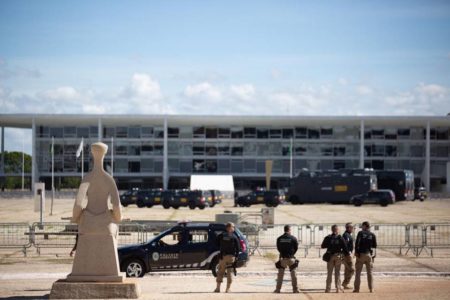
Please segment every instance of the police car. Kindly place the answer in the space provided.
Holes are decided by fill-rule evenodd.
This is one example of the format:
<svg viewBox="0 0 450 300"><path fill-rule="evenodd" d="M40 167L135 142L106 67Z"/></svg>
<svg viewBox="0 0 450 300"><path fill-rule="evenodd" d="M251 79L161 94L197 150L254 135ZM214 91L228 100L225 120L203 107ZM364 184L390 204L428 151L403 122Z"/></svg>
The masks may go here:
<svg viewBox="0 0 450 300"><path fill-rule="evenodd" d="M169 271L202 270L211 270L214 276L217 275L219 256L219 249L217 243L217 237L220 233L225 232L225 225L217 223L187 223L181 223L174 227L163 232L151 240L144 244L124 246L118 248L118 254L121 271L126 273L126 277L143 277L148 272ZM236 262L236 267L245 267L249 259L248 242L242 233L236 228L235 233L240 242L240 251L239 256Z"/></svg>
<svg viewBox="0 0 450 300"><path fill-rule="evenodd" d="M273 190L257 189L257 190L249 193L243 196L240 196L235 199L236 205L243 207L249 207L256 204L264 204L268 207L276 207L280 204L284 202L285 198L284 192L281 190Z"/></svg>

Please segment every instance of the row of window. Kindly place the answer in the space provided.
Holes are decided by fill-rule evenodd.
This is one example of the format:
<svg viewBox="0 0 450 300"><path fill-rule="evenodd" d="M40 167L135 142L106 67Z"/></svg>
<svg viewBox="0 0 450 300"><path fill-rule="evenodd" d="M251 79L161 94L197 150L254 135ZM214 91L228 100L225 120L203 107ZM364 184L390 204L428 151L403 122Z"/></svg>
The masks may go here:
<svg viewBox="0 0 450 300"><path fill-rule="evenodd" d="M175 138L238 139L288 139L292 138L301 139L359 139L359 127L311 127L277 128L241 127L200 127L168 127L168 138ZM164 128L160 126L118 126L116 127L103 127L103 138L164 138ZM365 139L384 139L388 140L407 139L414 139L418 140L425 139L426 135L425 128L421 127L405 128L376 128L366 127L364 133ZM98 126L77 127L73 126L58 127L38 126L37 137L74 138L79 138L83 137L88 138L98 137ZM433 140L448 140L450 135L448 127L439 127L430 129L430 138Z"/></svg>
<svg viewBox="0 0 450 300"><path fill-rule="evenodd" d="M168 143L168 152L169 156L290 156L291 152L291 147L289 143L272 142L258 143L245 142L241 143L219 142L220 143L196 142L171 142ZM297 156L359 156L359 143L305 143L307 144L294 143L292 149L292 155ZM364 147L364 155L367 157L375 156L388 157L425 157L425 146L422 144L399 144L366 144ZM120 142L114 143L114 155L142 156L163 156L163 142L154 141L156 142ZM56 156L63 155L67 157L74 157L80 144L66 141L63 144L56 142L54 146L54 152ZM450 157L450 147L444 144L435 144L430 147L432 157ZM38 152L43 153L50 153L50 149L51 145L49 141L40 141L39 144ZM84 145L84 151L88 154L90 141L86 141Z"/></svg>
<svg viewBox="0 0 450 300"><path fill-rule="evenodd" d="M251 159L181 159L171 158L168 161L169 172L176 173L217 173L221 174L252 173L265 174L265 160ZM161 174L163 169L163 161L160 159L142 158L144 159L131 159L122 158L114 160L114 172L123 173L143 173L147 172ZM305 168L312 170L326 169L359 168L359 160L328 159L308 160L293 159L293 170L294 174ZM364 167L378 169L408 169L413 170L415 174L422 174L425 162L422 160L382 160L365 160ZM55 172L81 172L81 162L78 160L67 160L55 159L55 163L54 168ZM282 160L273 160L273 173L278 173L289 174L290 170L290 162L287 158ZM446 161L432 161L430 165L431 176L446 176ZM51 172L51 162L43 162L42 159L39 163L39 168L40 172ZM84 165L84 171L86 172L92 168L92 160L87 160ZM105 160L104 165L106 171L111 171L111 160Z"/></svg>

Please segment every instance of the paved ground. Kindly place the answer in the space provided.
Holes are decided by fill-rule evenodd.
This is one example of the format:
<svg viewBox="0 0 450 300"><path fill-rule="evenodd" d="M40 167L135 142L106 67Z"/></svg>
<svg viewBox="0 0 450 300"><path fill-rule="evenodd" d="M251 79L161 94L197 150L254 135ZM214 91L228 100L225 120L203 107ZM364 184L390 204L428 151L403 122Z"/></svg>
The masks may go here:
<svg viewBox="0 0 450 300"><path fill-rule="evenodd" d="M204 271L181 273L153 274L140 280L144 299L286 299L299 297L309 299L399 299L449 299L450 289L450 250L435 251L434 259L425 252L419 258L411 254L398 256L398 248L387 251L378 251L375 263L376 281L376 293L369 295L365 284L360 295L351 294L339 295L323 293L325 277L324 271L325 265L313 251L307 258L302 258L299 270L302 294L298 295L287 294L273 295L275 274L274 263L276 253L269 251L257 252L246 268L240 269L234 285L232 295L210 293L214 288L214 280L210 274ZM368 220L374 223L419 223L450 222L450 198L423 202L403 202L384 208L374 205L358 207L343 205L284 205L276 208L275 219L276 224L323 223L341 223L349 221L358 222ZM19 250L0 250L0 298L35 299L46 298L55 279L64 277L70 272L72 260L68 255L69 249L64 249L43 251L39 257L32 248L26 259ZM125 217L134 220L214 220L215 214L228 210L244 212L258 212L262 206L256 206L249 208L234 208L231 201L210 209L192 211L186 208L166 210L160 207L146 208L128 207L123 209ZM32 201L28 199L0 199L0 221L5 222L35 222L39 220L39 215L33 211ZM70 216L74 199L59 199L54 202L54 215L49 217L50 201L47 202L46 221L59 221ZM291 291L287 280L284 291ZM249 217L250 222L258 220Z"/></svg>

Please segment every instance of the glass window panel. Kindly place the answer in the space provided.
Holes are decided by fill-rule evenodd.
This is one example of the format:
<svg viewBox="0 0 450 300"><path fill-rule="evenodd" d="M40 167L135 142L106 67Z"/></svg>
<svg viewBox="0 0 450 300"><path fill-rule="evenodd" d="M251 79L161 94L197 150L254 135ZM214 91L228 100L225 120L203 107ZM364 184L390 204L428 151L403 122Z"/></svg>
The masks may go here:
<svg viewBox="0 0 450 300"><path fill-rule="evenodd" d="M320 134L318 129L312 128L308 128L308 138L311 139L318 139L320 138Z"/></svg>
<svg viewBox="0 0 450 300"><path fill-rule="evenodd" d="M270 129L270 138L281 138L282 136L282 130L280 129Z"/></svg>
<svg viewBox="0 0 450 300"><path fill-rule="evenodd" d="M421 140L425 139L425 133L424 128L420 127L413 127L412 129L411 127L410 135L411 139Z"/></svg>
<svg viewBox="0 0 450 300"><path fill-rule="evenodd" d="M179 136L181 138L192 138L193 134L193 130L192 127L182 126L184 127L180 127L180 131Z"/></svg>
<svg viewBox="0 0 450 300"><path fill-rule="evenodd" d="M63 137L63 128L61 127L50 127L50 137L61 138Z"/></svg>
<svg viewBox="0 0 450 300"><path fill-rule="evenodd" d="M171 138L178 138L179 136L179 128L175 127L168 127L168 137Z"/></svg>
<svg viewBox="0 0 450 300"><path fill-rule="evenodd" d="M217 145L215 144L207 143L205 146L205 155L210 156L216 156L217 154Z"/></svg>
<svg viewBox="0 0 450 300"><path fill-rule="evenodd" d="M103 134L104 138L110 138L115 136L115 128L113 127L105 127L103 131Z"/></svg>
<svg viewBox="0 0 450 300"><path fill-rule="evenodd" d="M187 173L191 173L192 171L192 161L190 160L180 160L180 172Z"/></svg>
<svg viewBox="0 0 450 300"><path fill-rule="evenodd" d="M140 143L129 143L128 146L128 155L137 156L135 155L140 155L141 146Z"/></svg>
<svg viewBox="0 0 450 300"><path fill-rule="evenodd" d="M260 139L267 139L269 136L269 130L265 128L258 128L257 131L257 138Z"/></svg>
<svg viewBox="0 0 450 300"><path fill-rule="evenodd" d="M193 130L193 137L196 138L204 138L205 136L205 128L203 127L194 127Z"/></svg>
<svg viewBox="0 0 450 300"><path fill-rule="evenodd" d="M243 171L243 164L242 160L232 160L231 163L231 172L234 173L242 173Z"/></svg>
<svg viewBox="0 0 450 300"><path fill-rule="evenodd" d="M424 157L425 153L425 150L423 145L411 145L410 148L410 152L412 157Z"/></svg>
<svg viewBox="0 0 450 300"><path fill-rule="evenodd" d="M123 127L123 126L121 127L116 127L116 137L119 138L126 138L128 134L128 132L127 127Z"/></svg>
<svg viewBox="0 0 450 300"><path fill-rule="evenodd" d="M215 138L213 139L217 138L217 128L213 127L209 127L211 128L206 128L206 135L205 133L206 138Z"/></svg>
<svg viewBox="0 0 450 300"><path fill-rule="evenodd" d="M295 130L295 137L298 138L307 138L307 128L305 127L296 127Z"/></svg>
<svg viewBox="0 0 450 300"><path fill-rule="evenodd" d="M154 145L154 155L163 155L163 144L160 142L155 142Z"/></svg>
<svg viewBox="0 0 450 300"><path fill-rule="evenodd" d="M244 172L256 172L256 160L252 159L246 159L243 164Z"/></svg>
<svg viewBox="0 0 450 300"><path fill-rule="evenodd" d="M218 160L218 172L223 173L229 173L230 171L230 160L226 159L228 160Z"/></svg>
<svg viewBox="0 0 450 300"><path fill-rule="evenodd" d="M331 138L333 135L333 128L329 127L322 127L320 133L321 137L324 138Z"/></svg>
<svg viewBox="0 0 450 300"><path fill-rule="evenodd" d="M98 126L90 126L89 129L90 133L90 137L98 137Z"/></svg>
<svg viewBox="0 0 450 300"><path fill-rule="evenodd" d="M152 155L153 153L153 143L151 142L143 142L141 148L141 154L144 155Z"/></svg>
<svg viewBox="0 0 450 300"><path fill-rule="evenodd" d="M255 138L256 136L256 128L254 127L245 127L244 130L244 137L247 138Z"/></svg>
<svg viewBox="0 0 450 300"><path fill-rule="evenodd" d="M226 155L226 156L230 155L230 148L228 143L219 143L218 148L219 155Z"/></svg>
<svg viewBox="0 0 450 300"><path fill-rule="evenodd" d="M154 130L154 137L157 138L164 138L164 128L162 127L155 127Z"/></svg>
<svg viewBox="0 0 450 300"><path fill-rule="evenodd" d="M294 129L290 128L283 128L282 130L282 134L284 139L289 139L294 137Z"/></svg>
<svg viewBox="0 0 450 300"><path fill-rule="evenodd" d="M394 157L397 156L397 146L395 145L386 145L385 152L386 152L386 156Z"/></svg>
<svg viewBox="0 0 450 300"><path fill-rule="evenodd" d="M243 138L243 128L241 127L231 127L231 138Z"/></svg>
<svg viewBox="0 0 450 300"><path fill-rule="evenodd" d="M204 155L205 153L205 144L201 142L195 142L193 145L193 155Z"/></svg>
<svg viewBox="0 0 450 300"><path fill-rule="evenodd" d="M144 138L149 138L153 137L154 132L153 131L153 127L146 126L141 128L141 137Z"/></svg>
<svg viewBox="0 0 450 300"><path fill-rule="evenodd" d="M256 148L257 148L255 143L249 142L245 142L244 145L244 149L243 149L245 157L246 156L251 156L256 155Z"/></svg>
<svg viewBox="0 0 450 300"><path fill-rule="evenodd" d="M141 162L141 171L144 172L153 172L154 168L154 164L153 159L142 159Z"/></svg>
<svg viewBox="0 0 450 300"><path fill-rule="evenodd" d="M197 159L195 160L193 160L193 171L196 172L203 172L207 169L206 168L205 160L201 160Z"/></svg>
<svg viewBox="0 0 450 300"><path fill-rule="evenodd" d="M179 172L180 168L179 159L168 159L168 163L169 171L172 172Z"/></svg>
<svg viewBox="0 0 450 300"><path fill-rule="evenodd" d="M161 160L155 160L154 163L154 172L155 172L159 173L163 171L163 161Z"/></svg>
<svg viewBox="0 0 450 300"><path fill-rule="evenodd" d="M75 137L76 137L77 131L75 126L72 126L68 127L64 127L64 137L70 138Z"/></svg>
<svg viewBox="0 0 450 300"><path fill-rule="evenodd" d="M230 128L224 127L222 127L218 129L218 138L230 138L231 134Z"/></svg>
<svg viewBox="0 0 450 300"><path fill-rule="evenodd" d="M131 138L140 138L141 136L141 128L138 126L132 126L134 127L129 127L128 130L128 137Z"/></svg>
<svg viewBox="0 0 450 300"><path fill-rule="evenodd" d="M216 173L217 171L217 161L215 160L206 160L205 163L205 171L209 173Z"/></svg>
<svg viewBox="0 0 450 300"><path fill-rule="evenodd" d="M119 158L114 160L114 170L117 172L128 172L128 161L127 159Z"/></svg>

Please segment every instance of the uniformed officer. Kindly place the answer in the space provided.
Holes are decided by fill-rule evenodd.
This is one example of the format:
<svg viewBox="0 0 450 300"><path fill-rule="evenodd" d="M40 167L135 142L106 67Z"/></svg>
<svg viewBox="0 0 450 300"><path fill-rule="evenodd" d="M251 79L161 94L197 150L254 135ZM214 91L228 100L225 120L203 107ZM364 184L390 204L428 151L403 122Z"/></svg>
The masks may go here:
<svg viewBox="0 0 450 300"><path fill-rule="evenodd" d="M285 269L288 267L290 271L293 289L293 293L299 293L297 282L296 270L298 266L298 260L296 260L294 256L298 249L298 242L296 237L291 234L291 226L285 224L284 229L284 234L277 238L277 248L280 254L280 258L276 265L278 269L277 283L274 293L280 293L282 285Z"/></svg>
<svg viewBox="0 0 450 300"><path fill-rule="evenodd" d="M372 256L374 248L377 248L376 236L370 230L370 223L366 221L362 223L362 231L359 232L356 239L355 248L356 263L355 265L356 271L354 287L354 293L359 293L360 287L360 282L361 272L364 265L366 266L367 277L368 281L368 286L371 293L373 292L373 279L372 275L373 263L373 258Z"/></svg>
<svg viewBox="0 0 450 300"><path fill-rule="evenodd" d="M214 292L219 293L224 274L227 273L227 285L226 292L229 292L232 281L233 265L240 252L240 245L239 241L234 233L235 227L233 223L230 222L226 224L226 232L222 233L218 236L217 241L220 251L217 278L216 277L217 286Z"/></svg>
<svg viewBox="0 0 450 300"><path fill-rule="evenodd" d="M322 243L321 248L328 248L324 256L327 256L327 274L326 287L325 292L329 293L331 289L332 275L334 269L336 293L343 292L343 290L341 287L340 275L340 271L342 259L342 256L349 256L350 254L348 250L345 242L343 238L339 233L339 229L337 225L332 225L331 229L332 233L325 238Z"/></svg>
<svg viewBox="0 0 450 300"><path fill-rule="evenodd" d="M351 289L348 286L352 277L353 276L355 271L353 266L353 262L351 254L352 254L354 246L354 242L352 234L354 229L352 223L347 223L345 226L346 229L342 236L345 242L350 255L344 257L343 262L345 268L344 275L344 280L342 284L343 288L346 289Z"/></svg>

